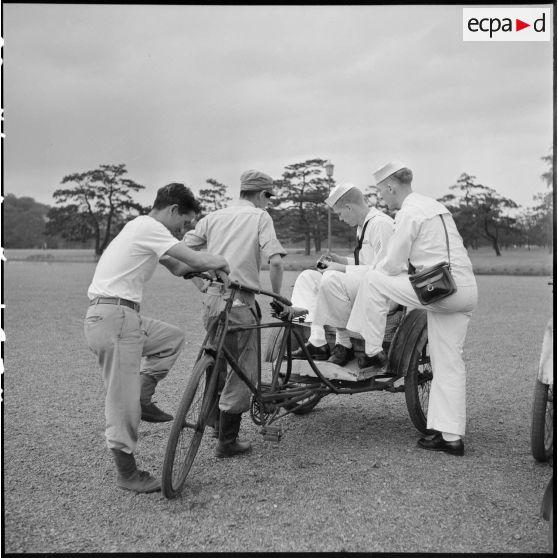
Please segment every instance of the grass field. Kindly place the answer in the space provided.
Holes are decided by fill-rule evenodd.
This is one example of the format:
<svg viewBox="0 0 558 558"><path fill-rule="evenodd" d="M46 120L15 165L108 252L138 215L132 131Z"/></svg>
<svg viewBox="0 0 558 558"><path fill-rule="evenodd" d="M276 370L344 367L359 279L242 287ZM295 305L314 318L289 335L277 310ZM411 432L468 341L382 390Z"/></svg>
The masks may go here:
<svg viewBox="0 0 558 558"><path fill-rule="evenodd" d="M546 249L537 248L530 250L520 248L503 250L501 257L496 257L493 250L486 247L469 253L475 274L515 275L552 275L552 269L553 255ZM94 262L95 258L92 250L26 250L10 249L5 251L5 255L8 261L41 261ZM316 253L306 257L300 249L290 250L284 264L287 270L299 271L313 266L318 258ZM341 248L332 250L341 255L351 255L350 251Z"/></svg>
<svg viewBox="0 0 558 558"><path fill-rule="evenodd" d="M480 304L471 321L464 354L468 372L468 426L465 458L427 452L416 447L418 434L410 422L402 394L372 393L326 397L309 416L283 418L284 436L280 443L265 442L248 417L243 421L241 434L255 445L251 455L226 461L213 458L214 439L204 440L183 496L169 502L160 494L138 495L115 489L113 464L104 444L103 387L94 359L84 342L82 322L86 307L86 291L95 266L89 263L8 262L5 266L5 356L3 432L4 550L8 553L295 551L546 553L548 524L538 516L542 495L553 469L532 459L529 437L532 397L544 327L551 314L551 290L545 277L479 276ZM178 280L160 268L146 288L142 313L180 325L186 333L186 345L173 371L161 385L156 398L163 410L175 410L203 337L199 292L188 282ZM170 425L141 424L137 457L139 465L159 476ZM289 294L297 274L286 272L284 294Z"/></svg>

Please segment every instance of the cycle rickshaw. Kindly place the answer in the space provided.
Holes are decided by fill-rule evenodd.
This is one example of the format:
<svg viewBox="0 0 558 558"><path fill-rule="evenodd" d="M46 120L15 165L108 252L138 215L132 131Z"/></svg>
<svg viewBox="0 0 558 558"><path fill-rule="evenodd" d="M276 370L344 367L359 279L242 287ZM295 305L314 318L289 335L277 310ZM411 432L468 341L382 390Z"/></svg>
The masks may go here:
<svg viewBox="0 0 558 558"><path fill-rule="evenodd" d="M419 432L427 434L426 417L432 374L429 353L425 310L396 307L388 316L384 345L388 358L387 370L359 369L354 360L343 368L332 363L320 361L318 366L306 350L306 360L291 360L292 351L304 345L309 336L309 326L296 319L279 319L263 323L259 320L253 325L229 326L229 316L237 292L244 291L266 296L285 306L291 306L290 300L271 292L253 289L231 281L227 287L213 280L212 286L219 285L225 294L225 306L218 318L207 332L173 421L165 453L162 477L162 492L165 497L174 498L179 494L190 471L201 442L209 418L213 413L217 404L218 374L216 364L221 356L248 386L252 393L250 415L254 423L260 426L265 441L280 441L282 429L275 423L287 415L308 413L328 394L353 394L371 391L404 392L410 419ZM258 362L257 380L254 384L224 344L226 335L253 329L257 330ZM272 330L262 355L262 334L263 330ZM363 350L363 340L354 339L355 353ZM327 336L330 343L332 335L331 330Z"/></svg>

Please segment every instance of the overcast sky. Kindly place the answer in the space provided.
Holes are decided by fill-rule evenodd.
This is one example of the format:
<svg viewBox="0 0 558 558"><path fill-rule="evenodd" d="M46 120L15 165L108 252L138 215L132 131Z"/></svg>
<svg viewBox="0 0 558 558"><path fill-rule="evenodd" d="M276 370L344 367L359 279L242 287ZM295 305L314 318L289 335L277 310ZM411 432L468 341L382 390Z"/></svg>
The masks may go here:
<svg viewBox="0 0 558 558"><path fill-rule="evenodd" d="M229 185L236 196L241 172L252 167L279 179L286 165L317 157L333 160L335 179L366 187L375 169L391 159L403 160L415 171L414 190L436 197L444 195L463 171L522 205L532 205L532 195L546 188L539 176L547 169L541 159L552 147L553 97L552 42L466 42L462 41L462 6L203 6L4 4L4 193L33 197L40 202L54 204L52 194L66 174L91 170L101 164L126 163L129 177L147 188L136 200L151 205L157 188L175 180L199 190L210 177Z"/></svg>

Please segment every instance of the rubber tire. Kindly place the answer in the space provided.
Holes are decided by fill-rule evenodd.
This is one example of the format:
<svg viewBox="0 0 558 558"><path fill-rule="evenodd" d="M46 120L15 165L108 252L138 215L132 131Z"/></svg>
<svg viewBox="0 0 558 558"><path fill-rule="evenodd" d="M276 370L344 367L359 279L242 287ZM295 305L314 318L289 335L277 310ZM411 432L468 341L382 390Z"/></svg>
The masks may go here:
<svg viewBox="0 0 558 558"><path fill-rule="evenodd" d="M553 402L549 400L549 388L551 396L553 393L553 387L543 383L537 378L535 386L532 410L531 437L531 451L533 456L537 461L544 462L548 461L553 453Z"/></svg>
<svg viewBox="0 0 558 558"><path fill-rule="evenodd" d="M278 328L270 328L263 357L264 362L274 362L278 356L283 334L285 329L276 327Z"/></svg>
<svg viewBox="0 0 558 558"><path fill-rule="evenodd" d="M209 355L203 355L194 366L175 416L168 439L163 465L162 476L162 494L169 499L175 498L180 492L189 473L203 436L212 401L212 397L206 387L207 371L214 369L215 359ZM190 424L195 424L195 428L183 428L186 418ZM215 381L212 381L213 386L208 387L214 391ZM216 374L211 374L212 380Z"/></svg>
<svg viewBox="0 0 558 558"><path fill-rule="evenodd" d="M405 350L411 350L412 354L410 355L409 366L406 372L404 384L406 404L411 421L418 431L424 434L428 434L427 423L427 414L430 390L432 379L432 370L430 360L428 353L428 331L425 323L415 343L410 347L405 347ZM426 373L430 374L430 379L422 384L419 372L419 365L423 365L427 367Z"/></svg>
<svg viewBox="0 0 558 558"><path fill-rule="evenodd" d="M270 332L267 338L263 353L263 362L274 362L278 358L283 336L285 333L285 328L278 327L269 329ZM293 334L291 336L291 350L294 351L299 348L299 344ZM310 333L307 333L304 337L308 338Z"/></svg>
<svg viewBox="0 0 558 558"><path fill-rule="evenodd" d="M554 551L555 526L554 519L554 501L552 501L549 520L548 543L549 551L552 555Z"/></svg>

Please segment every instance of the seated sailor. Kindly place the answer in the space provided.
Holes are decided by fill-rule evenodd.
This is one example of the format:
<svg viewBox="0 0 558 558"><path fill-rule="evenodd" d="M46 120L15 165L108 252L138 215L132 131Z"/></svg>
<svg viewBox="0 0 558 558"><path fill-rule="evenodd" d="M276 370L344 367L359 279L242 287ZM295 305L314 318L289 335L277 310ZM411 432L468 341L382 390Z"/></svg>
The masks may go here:
<svg viewBox="0 0 558 558"><path fill-rule="evenodd" d="M323 263L321 269L303 271L296 280L292 296L293 307L308 309L307 322L312 322L310 337L306 347L315 360L326 360L342 367L354 357L354 353L349 333L346 327L361 280L369 269L373 268L384 256L388 242L394 230L394 220L376 208L367 206L362 190L352 184L344 183L335 188L325 202L345 223L357 227L357 245L353 258L330 254L331 261ZM326 340L324 327L326 324L336 328L336 336L334 348L331 352ZM299 349L292 354L293 358L306 358L303 350Z"/></svg>

